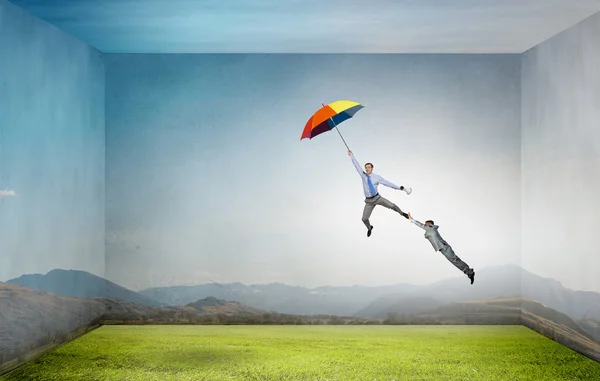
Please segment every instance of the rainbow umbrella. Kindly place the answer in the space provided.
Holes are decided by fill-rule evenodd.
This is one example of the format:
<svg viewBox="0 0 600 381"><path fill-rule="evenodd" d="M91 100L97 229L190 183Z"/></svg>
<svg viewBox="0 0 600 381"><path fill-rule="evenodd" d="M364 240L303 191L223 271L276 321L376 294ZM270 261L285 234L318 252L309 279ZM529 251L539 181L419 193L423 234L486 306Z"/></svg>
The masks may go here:
<svg viewBox="0 0 600 381"><path fill-rule="evenodd" d="M328 104L329 105L322 104L323 107L316 111L311 118L307 121L300 140L308 138L309 140L323 133L331 130L335 128L349 151L349 149L338 128L336 126L348 119L353 117L355 113L364 107L364 106L356 102L345 100L341 100Z"/></svg>

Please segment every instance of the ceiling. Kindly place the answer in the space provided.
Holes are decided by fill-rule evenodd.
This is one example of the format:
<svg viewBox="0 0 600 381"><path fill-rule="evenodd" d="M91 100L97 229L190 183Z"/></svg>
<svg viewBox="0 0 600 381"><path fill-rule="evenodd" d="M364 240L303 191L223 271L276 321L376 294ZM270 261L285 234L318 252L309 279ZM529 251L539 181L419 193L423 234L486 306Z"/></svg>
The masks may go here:
<svg viewBox="0 0 600 381"><path fill-rule="evenodd" d="M72 0L10 0L10 1L103 52L112 53L521 53L592 15L600 10L600 0L340 0Z"/></svg>

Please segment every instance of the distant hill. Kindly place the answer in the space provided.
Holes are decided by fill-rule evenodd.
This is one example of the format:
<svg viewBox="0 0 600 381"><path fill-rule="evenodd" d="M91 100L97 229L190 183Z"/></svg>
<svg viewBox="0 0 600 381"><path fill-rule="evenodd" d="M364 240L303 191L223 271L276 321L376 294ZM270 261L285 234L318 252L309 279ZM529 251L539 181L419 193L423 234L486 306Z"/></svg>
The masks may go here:
<svg viewBox="0 0 600 381"><path fill-rule="evenodd" d="M223 314L227 315L246 314L253 315L267 313L267 311L244 305L238 302L227 301L214 298L213 296L208 298L202 299L192 303L190 303L185 307L190 307L202 314Z"/></svg>
<svg viewBox="0 0 600 381"><path fill-rule="evenodd" d="M582 319L584 320L577 320L576 323L584 330L596 340L596 342L600 343L600 320Z"/></svg>
<svg viewBox="0 0 600 381"><path fill-rule="evenodd" d="M563 287L561 283L553 279L540 277L521 269L522 276L521 281L522 293L523 297L539 301L570 316L575 319L593 319L600 320L600 293L587 291L575 291Z"/></svg>
<svg viewBox="0 0 600 381"><path fill-rule="evenodd" d="M13 284L27 287L52 293L56 295L68 297L85 298L103 297L116 299L144 304L150 306L159 306L162 304L148 297L125 288L107 280L85 271L55 269L44 275L40 274L30 274L24 275L6 282L8 284Z"/></svg>
<svg viewBox="0 0 600 381"><path fill-rule="evenodd" d="M522 301L520 298L496 298L490 299L456 302L441 306L434 310L416 314L414 318L432 322L438 322L442 324L520 324Z"/></svg>
<svg viewBox="0 0 600 381"><path fill-rule="evenodd" d="M168 306L156 307L144 305L137 303L105 298L96 298L95 300L105 303L106 307L106 311L102 318L109 320L146 321L150 321L173 322L181 320L195 320L192 318L207 315L253 315L267 313L267 311L258 309L235 302L227 301L210 297L189 304L185 306Z"/></svg>
<svg viewBox="0 0 600 381"><path fill-rule="evenodd" d="M160 307L147 305L133 302L109 298L93 298L93 300L104 303L106 308L102 318L106 320L107 316L132 319L158 319L167 317L171 318L177 312L185 310L185 307L174 307L164 306Z"/></svg>
<svg viewBox="0 0 600 381"><path fill-rule="evenodd" d="M303 315L283 314L272 311L266 311L238 303L209 297L183 306L152 307L130 302L126 302L110 299L97 299L107 306L106 313L102 315L102 322L106 324L234 324L365 324L379 324L381 320L373 319L365 319L325 315Z"/></svg>
<svg viewBox="0 0 600 381"><path fill-rule="evenodd" d="M600 293L577 291L566 289L557 281L537 276L517 266L507 265L509 266L488 267L476 272L476 283L472 285L465 281L463 277L450 278L428 285L422 286L383 296L374 300L356 313L356 316L372 318L379 315L382 310L393 310L393 306L409 298L431 298L441 305L462 301L504 297L513 297L534 300L563 313L574 319L595 319L600 320Z"/></svg>
<svg viewBox="0 0 600 381"><path fill-rule="evenodd" d="M502 316L515 318L514 324L521 324L520 321L525 314L546 320L560 326L567 328L571 333L593 341L593 337L580 327L575 321L565 314L545 306L538 302L526 299L518 298L491 298L488 299L458 302L442 306L434 310L423 313L415 314L420 317L434 316L444 322L444 324L478 324L477 319L487 315L492 316Z"/></svg>
<svg viewBox="0 0 600 381"><path fill-rule="evenodd" d="M224 285L206 284L191 286L182 286L151 288L141 291L141 294L167 305L186 305L200 299L211 297L239 302L257 308L288 314L295 314L308 315L319 314L345 316L350 316L378 297L400 291L411 290L417 286L406 284L376 287L358 286L334 287L326 286L313 289L295 286L290 286L279 283L252 285L246 285L239 283L233 283Z"/></svg>
<svg viewBox="0 0 600 381"><path fill-rule="evenodd" d="M357 312L354 316L364 318L384 318L390 314L400 314L411 315L432 310L440 306L440 303L432 297L416 296L407 296L403 294L393 294L379 298L368 306L368 307Z"/></svg>
<svg viewBox="0 0 600 381"><path fill-rule="evenodd" d="M41 347L51 344L66 342L69 334L83 327L89 326L92 321L97 320L105 311L105 304L101 301L62 297L50 293L21 286L8 284L0 284L0 370L6 364L30 353Z"/></svg>
<svg viewBox="0 0 600 381"><path fill-rule="evenodd" d="M539 318L545 319L557 325L568 329L572 333L593 341L594 337L583 329L571 318L567 315L554 309L532 300L523 299L521 303L521 310L522 312L521 319L526 320L528 315L534 315Z"/></svg>

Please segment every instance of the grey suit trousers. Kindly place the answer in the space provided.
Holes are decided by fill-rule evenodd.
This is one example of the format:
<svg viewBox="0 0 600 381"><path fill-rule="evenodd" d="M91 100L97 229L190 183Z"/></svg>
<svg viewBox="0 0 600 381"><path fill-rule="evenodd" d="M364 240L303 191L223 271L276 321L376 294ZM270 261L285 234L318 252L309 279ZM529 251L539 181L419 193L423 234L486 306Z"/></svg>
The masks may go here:
<svg viewBox="0 0 600 381"><path fill-rule="evenodd" d="M469 275L474 271L456 255L450 245L445 245L440 251L452 264L465 274Z"/></svg>
<svg viewBox="0 0 600 381"><path fill-rule="evenodd" d="M362 218L363 223L370 230L371 226L369 219L375 206L380 205L395 211L403 216L403 217L408 218L408 215L402 211L399 207L390 201L383 197L379 195L372 198L366 198Z"/></svg>

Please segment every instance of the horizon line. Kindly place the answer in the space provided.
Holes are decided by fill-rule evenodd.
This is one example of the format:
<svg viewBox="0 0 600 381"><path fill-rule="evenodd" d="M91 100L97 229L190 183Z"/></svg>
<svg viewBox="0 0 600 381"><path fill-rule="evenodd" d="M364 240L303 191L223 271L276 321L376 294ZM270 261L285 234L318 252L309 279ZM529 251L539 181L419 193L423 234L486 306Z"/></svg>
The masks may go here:
<svg viewBox="0 0 600 381"><path fill-rule="evenodd" d="M8 282L26 276L46 276L53 271L67 271L85 272L129 290L138 293L145 290L161 288L182 287L192 287L208 285L212 284L223 287L225 285L229 286L237 284L247 287L265 286L274 285L285 285L283 286L302 288L312 290L330 287L335 288L343 288L362 287L366 288L391 287L400 285L415 286L420 286L429 285L460 277L459 275L445 278L421 285L409 283L397 283L369 286L360 284L344 285L324 285L311 287L289 284L280 282L258 283L247 283L236 281L225 283L210 281L204 283L200 283L184 285L152 286L146 287L142 289L131 289L111 280L87 270L55 268L44 273L25 273L2 282L6 284ZM484 271L491 268L514 267L544 279L548 279L558 282L562 287L562 282L553 278L548 278L540 276L524 268L520 265L509 263L504 264L484 266L480 271ZM596 291L588 291L591 292L598 292Z"/></svg>

